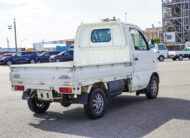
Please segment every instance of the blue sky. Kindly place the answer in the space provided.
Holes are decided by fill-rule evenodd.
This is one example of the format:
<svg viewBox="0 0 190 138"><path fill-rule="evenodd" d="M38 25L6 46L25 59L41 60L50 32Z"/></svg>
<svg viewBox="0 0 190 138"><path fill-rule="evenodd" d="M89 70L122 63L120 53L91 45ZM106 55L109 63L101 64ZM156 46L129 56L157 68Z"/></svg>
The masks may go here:
<svg viewBox="0 0 190 138"><path fill-rule="evenodd" d="M121 19L121 21L125 21L124 13L127 12L127 19L128 23L136 24L142 29L150 27L154 24L155 26L159 26L159 22L161 22L161 0L0 0L0 47L6 47L6 38L9 38L11 47L14 47L14 37L13 30L8 30L7 26L13 24L13 18L16 18L17 24L18 46L21 47L32 47L32 42L39 42L43 40L46 41L66 39L74 38L76 31L77 27L81 22L85 23L94 22L98 22L104 18L111 18L114 16Z"/></svg>

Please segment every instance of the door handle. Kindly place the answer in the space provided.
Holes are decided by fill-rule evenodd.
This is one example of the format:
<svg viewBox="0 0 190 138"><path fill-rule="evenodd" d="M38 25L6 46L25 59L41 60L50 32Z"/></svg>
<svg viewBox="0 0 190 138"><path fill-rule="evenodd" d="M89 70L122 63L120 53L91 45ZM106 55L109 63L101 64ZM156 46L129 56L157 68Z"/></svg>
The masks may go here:
<svg viewBox="0 0 190 138"><path fill-rule="evenodd" d="M135 61L138 61L138 58L136 56Z"/></svg>

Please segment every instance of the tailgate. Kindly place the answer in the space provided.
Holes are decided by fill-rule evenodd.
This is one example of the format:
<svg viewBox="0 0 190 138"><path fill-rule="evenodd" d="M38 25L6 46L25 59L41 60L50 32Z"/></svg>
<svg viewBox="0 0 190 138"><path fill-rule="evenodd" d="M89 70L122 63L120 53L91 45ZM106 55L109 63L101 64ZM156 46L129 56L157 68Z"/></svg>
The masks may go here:
<svg viewBox="0 0 190 138"><path fill-rule="evenodd" d="M10 81L11 79L12 85L21 85L21 84L25 86L25 90L26 88L35 89L53 89L58 90L58 86L68 86L73 85L73 66L71 62L69 63L52 63L44 64L24 65L19 65L11 66ZM57 85L57 89L56 87Z"/></svg>

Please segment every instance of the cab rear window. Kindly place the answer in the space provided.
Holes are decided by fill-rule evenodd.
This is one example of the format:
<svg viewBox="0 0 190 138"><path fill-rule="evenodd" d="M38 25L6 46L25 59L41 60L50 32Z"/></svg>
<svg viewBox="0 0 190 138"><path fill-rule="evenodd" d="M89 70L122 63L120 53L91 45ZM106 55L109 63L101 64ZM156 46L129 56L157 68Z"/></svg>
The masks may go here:
<svg viewBox="0 0 190 138"><path fill-rule="evenodd" d="M97 30L93 30L91 36L91 41L94 43L109 42L111 41L111 38L110 29L95 29Z"/></svg>

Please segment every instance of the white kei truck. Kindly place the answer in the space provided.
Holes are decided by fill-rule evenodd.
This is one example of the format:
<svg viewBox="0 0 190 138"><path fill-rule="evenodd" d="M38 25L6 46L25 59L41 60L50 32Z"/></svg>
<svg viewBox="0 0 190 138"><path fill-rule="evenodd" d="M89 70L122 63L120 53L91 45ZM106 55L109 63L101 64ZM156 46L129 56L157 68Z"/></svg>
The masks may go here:
<svg viewBox="0 0 190 138"><path fill-rule="evenodd" d="M176 61L178 58L179 61L183 61L184 58L186 58L190 59L190 42L186 42L185 45L185 49L181 51L169 51L168 54L170 58L172 58L173 61Z"/></svg>
<svg viewBox="0 0 190 138"><path fill-rule="evenodd" d="M157 97L159 89L159 75L157 57L154 50L150 49L147 41L141 30L137 26L123 23L119 21L110 21L106 22L102 22L89 24L81 24L78 28L75 39L74 56L74 62L67 62L21 65L10 65L10 79L13 91L23 91L23 99L27 100L28 105L30 110L36 113L45 113L52 102L59 102L62 106L67 107L72 104L83 104L85 112L89 118L96 119L102 117L106 109L108 99L114 96L119 95L123 92L136 92L136 95L145 94L148 99L153 99Z"/></svg>

